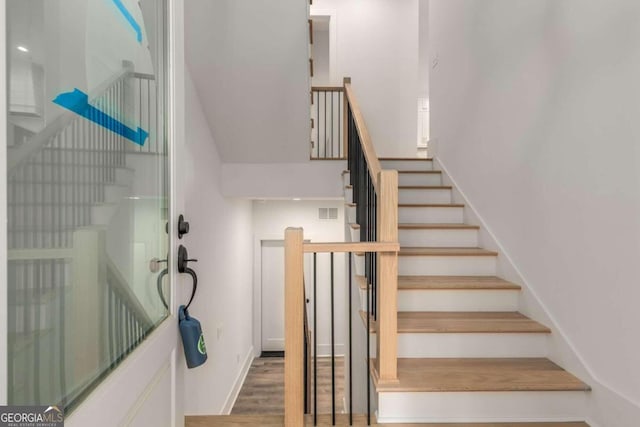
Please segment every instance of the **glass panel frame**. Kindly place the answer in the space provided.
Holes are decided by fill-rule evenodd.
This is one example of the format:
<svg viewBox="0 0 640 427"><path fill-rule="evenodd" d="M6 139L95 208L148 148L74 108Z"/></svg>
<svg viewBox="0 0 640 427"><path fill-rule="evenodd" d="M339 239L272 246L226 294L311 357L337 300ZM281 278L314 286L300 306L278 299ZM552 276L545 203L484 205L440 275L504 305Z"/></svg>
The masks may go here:
<svg viewBox="0 0 640 427"><path fill-rule="evenodd" d="M170 210L169 125L169 0L135 0L83 1L84 9L66 0L7 0L7 131L8 367L8 403L15 405L60 405L68 414L160 324L169 317L170 300L168 262L170 236L165 232ZM85 43L85 49L72 51L68 44ZM72 16L84 18L72 21L67 14L75 6ZM81 41L72 38L80 34L87 35Z"/></svg>

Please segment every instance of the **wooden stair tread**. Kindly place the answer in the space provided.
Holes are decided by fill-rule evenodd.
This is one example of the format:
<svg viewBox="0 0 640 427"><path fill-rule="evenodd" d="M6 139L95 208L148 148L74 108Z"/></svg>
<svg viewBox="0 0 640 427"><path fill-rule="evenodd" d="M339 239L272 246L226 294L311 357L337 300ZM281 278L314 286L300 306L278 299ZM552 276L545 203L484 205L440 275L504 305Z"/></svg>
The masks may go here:
<svg viewBox="0 0 640 427"><path fill-rule="evenodd" d="M398 382L390 384L378 384L375 372L372 368L373 379L378 392L450 392L545 391L589 391L590 387L577 378L546 358L398 358ZM371 367L375 366L375 360L371 360Z"/></svg>
<svg viewBox="0 0 640 427"><path fill-rule="evenodd" d="M494 276L398 276L398 291L428 290L512 290L517 291L521 290L521 286L517 285ZM355 275L355 279L360 289L366 290L366 276Z"/></svg>
<svg viewBox="0 0 640 427"><path fill-rule="evenodd" d="M284 426L284 415L272 415L263 414L259 415L223 415L189 416L185 416L185 427L253 427L257 426L266 427L280 427ZM385 424L378 424L373 413L371 419L371 425L401 427L589 427L586 423L580 422L532 422L516 423L512 422L506 423L448 423L444 424L438 423ZM318 425L323 427L332 425L331 414L318 414ZM358 426L366 426L366 415L362 414L353 414L353 425ZM347 414L336 414L336 426L349 426L349 419ZM305 425L309 426L313 426L313 415L305 415Z"/></svg>
<svg viewBox="0 0 640 427"><path fill-rule="evenodd" d="M379 157L380 162L381 161L433 161L433 158L427 158L407 157Z"/></svg>
<svg viewBox="0 0 640 427"><path fill-rule="evenodd" d="M457 223L399 223L398 226L399 229L469 229L478 230L480 227L476 225L463 224Z"/></svg>
<svg viewBox="0 0 640 427"><path fill-rule="evenodd" d="M420 208L425 207L430 208L462 208L466 205L462 204L418 204L414 204L402 203L397 205L400 208Z"/></svg>
<svg viewBox="0 0 640 427"><path fill-rule="evenodd" d="M521 290L520 286L494 276L398 276L398 289L401 290Z"/></svg>
<svg viewBox="0 0 640 427"><path fill-rule="evenodd" d="M398 186L399 191L400 190L451 190L453 186L424 186L414 185L410 185L408 186Z"/></svg>
<svg viewBox="0 0 640 427"><path fill-rule="evenodd" d="M397 255L402 256L498 256L497 252L480 248L460 247L401 247L400 251Z"/></svg>
<svg viewBox="0 0 640 427"><path fill-rule="evenodd" d="M549 328L529 318L518 312L398 312L398 333L543 333L547 334L551 332ZM375 332L375 321L370 319L370 331ZM361 317L366 325L366 313L360 311Z"/></svg>

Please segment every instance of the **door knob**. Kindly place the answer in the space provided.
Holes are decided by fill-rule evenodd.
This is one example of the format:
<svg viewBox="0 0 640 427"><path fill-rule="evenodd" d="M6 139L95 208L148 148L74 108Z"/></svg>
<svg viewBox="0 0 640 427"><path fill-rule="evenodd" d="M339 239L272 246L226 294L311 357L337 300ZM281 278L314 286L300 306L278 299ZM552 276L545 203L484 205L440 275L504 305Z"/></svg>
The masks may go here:
<svg viewBox="0 0 640 427"><path fill-rule="evenodd" d="M178 235L179 239L182 239L183 235L188 234L189 232L190 227L189 222L185 221L184 217L181 213L179 216L178 227Z"/></svg>
<svg viewBox="0 0 640 427"><path fill-rule="evenodd" d="M188 253L186 248L182 245L180 245L178 249L178 269L179 273L183 273L187 272L188 268L188 262L196 262L199 260L195 259L188 259Z"/></svg>

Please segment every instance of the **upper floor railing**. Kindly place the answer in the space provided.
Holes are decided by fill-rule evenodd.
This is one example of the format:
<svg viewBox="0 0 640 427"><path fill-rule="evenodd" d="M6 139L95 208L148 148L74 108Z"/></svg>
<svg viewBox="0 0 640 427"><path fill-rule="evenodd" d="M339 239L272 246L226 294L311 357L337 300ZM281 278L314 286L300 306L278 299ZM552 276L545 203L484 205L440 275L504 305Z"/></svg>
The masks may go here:
<svg viewBox="0 0 640 427"><path fill-rule="evenodd" d="M344 88L340 86L329 86L325 87L312 87L311 98L311 137L310 158L313 160L346 160L347 150L344 128L346 121L346 99L344 95Z"/></svg>

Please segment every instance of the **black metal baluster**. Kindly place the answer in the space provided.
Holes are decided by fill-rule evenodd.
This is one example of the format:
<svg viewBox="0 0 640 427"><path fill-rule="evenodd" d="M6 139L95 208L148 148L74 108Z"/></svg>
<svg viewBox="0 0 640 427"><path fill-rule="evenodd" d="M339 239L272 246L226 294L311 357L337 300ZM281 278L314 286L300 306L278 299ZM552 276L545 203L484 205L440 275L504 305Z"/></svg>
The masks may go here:
<svg viewBox="0 0 640 427"><path fill-rule="evenodd" d="M320 158L319 150L320 146L320 132L319 134L320 129L319 114L320 116L319 93L321 92L316 92L316 101L317 101L315 105L316 113L316 122L315 124L317 137L316 135L317 154L317 158Z"/></svg>
<svg viewBox="0 0 640 427"><path fill-rule="evenodd" d="M349 305L348 314L349 336L349 379L349 425L353 425L353 396L352 377L352 290L352 254L353 253L349 252L348 257L348 287L349 291L348 296L348 307Z"/></svg>
<svg viewBox="0 0 640 427"><path fill-rule="evenodd" d="M366 286L366 339L366 373L365 377L367 384L366 383L367 403L367 425L370 425L371 421L370 412L371 414L370 395L370 383L369 379L370 361L370 298L370 288L366 282Z"/></svg>
<svg viewBox="0 0 640 427"><path fill-rule="evenodd" d="M334 131L333 122L334 112L333 108L334 98L334 91L330 92L331 102L331 158L335 157L334 156Z"/></svg>
<svg viewBox="0 0 640 427"><path fill-rule="evenodd" d="M317 303L316 305L317 297L317 253L313 252L313 270L314 274L313 287L313 316L314 320L313 329L313 365L314 377L313 381L314 387L313 395L314 403L313 405L314 409L314 426L318 425L317 424L317 330Z"/></svg>
<svg viewBox="0 0 640 427"><path fill-rule="evenodd" d="M323 92L324 96L324 116L323 125L324 131L323 135L324 143L324 154L323 158L327 158L327 137L326 133L327 127L327 98L326 96L327 92L325 91Z"/></svg>
<svg viewBox="0 0 640 427"><path fill-rule="evenodd" d="M338 92L338 140L339 148L338 150L340 159L344 157L343 137L344 138L342 130L343 129L342 116L342 106L344 94L342 92Z"/></svg>
<svg viewBox="0 0 640 427"><path fill-rule="evenodd" d="M335 345L334 322L334 254L335 253L331 252L330 257L330 270L331 278L330 282L331 304L331 370L332 382L331 380L332 388L332 425L335 425L336 418L335 397Z"/></svg>

